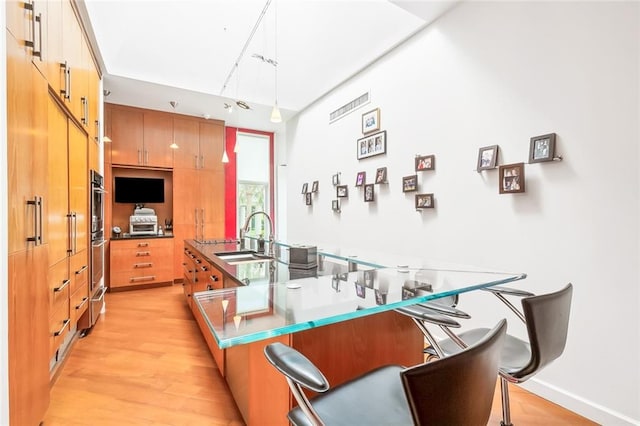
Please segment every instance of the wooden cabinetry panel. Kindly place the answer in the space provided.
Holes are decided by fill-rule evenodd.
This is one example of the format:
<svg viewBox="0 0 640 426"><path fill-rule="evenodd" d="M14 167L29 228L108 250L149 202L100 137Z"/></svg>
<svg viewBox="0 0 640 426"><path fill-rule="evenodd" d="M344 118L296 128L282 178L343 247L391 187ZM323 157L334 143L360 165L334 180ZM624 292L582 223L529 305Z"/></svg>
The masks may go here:
<svg viewBox="0 0 640 426"><path fill-rule="evenodd" d="M68 258L65 258L49 268L47 280L49 291L49 312L54 312L61 304L63 302L69 299L71 283L69 271L69 262Z"/></svg>
<svg viewBox="0 0 640 426"><path fill-rule="evenodd" d="M141 109L114 107L109 104L105 104L105 110L109 109L111 130L111 160L112 164L127 165L142 165L143 143L143 114Z"/></svg>
<svg viewBox="0 0 640 426"><path fill-rule="evenodd" d="M78 290L81 286L88 282L89 278L89 267L88 250L84 250L77 253L71 257L70 262L70 269L71 283L70 294L72 294Z"/></svg>
<svg viewBox="0 0 640 426"><path fill-rule="evenodd" d="M79 319L86 311L88 307L89 303L89 291L88 282L86 282L78 288L71 296L69 300L69 311L71 322L71 327L74 327L77 323Z"/></svg>
<svg viewBox="0 0 640 426"><path fill-rule="evenodd" d="M49 403L49 371L48 366L49 354L48 287L42 284L47 274L47 248L46 244L28 251L24 251L8 256L8 368L10 425L38 425L43 418Z"/></svg>
<svg viewBox="0 0 640 426"><path fill-rule="evenodd" d="M72 227L71 232L73 239L71 249L75 252L86 250L88 246L88 185L89 177L87 165L87 135L70 121L68 127L69 133L69 211L73 215L71 223Z"/></svg>
<svg viewBox="0 0 640 426"><path fill-rule="evenodd" d="M62 301L59 307L54 311L50 317L49 322L49 358L53 357L60 346L64 341L67 334L70 330L70 324L71 324L69 312L69 299L67 299Z"/></svg>
<svg viewBox="0 0 640 426"><path fill-rule="evenodd" d="M224 137L224 122L219 122L205 123L201 122L199 125L199 150L201 158L201 163L200 168L208 170L224 171L224 165L221 161L223 153Z"/></svg>
<svg viewBox="0 0 640 426"><path fill-rule="evenodd" d="M175 143L180 147L174 151L174 168L195 169L199 168L201 161L199 149L199 124L197 120L175 117L173 121Z"/></svg>
<svg viewBox="0 0 640 426"><path fill-rule="evenodd" d="M49 152L48 177L49 208L48 212L49 236L49 265L56 264L68 257L70 222L68 215L69 210L68 157L67 130L67 116L58 106L55 101L49 96L48 105L49 129L48 148Z"/></svg>
<svg viewBox="0 0 640 426"><path fill-rule="evenodd" d="M143 158L143 165L148 166L167 168L173 167L173 150L169 147L173 140L173 121L170 114L154 111L145 111L143 121L144 125L143 140L144 153Z"/></svg>

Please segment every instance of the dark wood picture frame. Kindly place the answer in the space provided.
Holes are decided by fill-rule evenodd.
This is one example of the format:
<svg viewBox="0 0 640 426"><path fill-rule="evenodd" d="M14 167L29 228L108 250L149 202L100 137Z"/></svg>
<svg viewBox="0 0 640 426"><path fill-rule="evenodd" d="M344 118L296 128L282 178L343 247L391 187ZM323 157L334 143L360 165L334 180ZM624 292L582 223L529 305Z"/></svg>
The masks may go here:
<svg viewBox="0 0 640 426"><path fill-rule="evenodd" d="M335 211L340 211L340 204L341 204L339 199L334 199L336 200L332 200L332 210Z"/></svg>
<svg viewBox="0 0 640 426"><path fill-rule="evenodd" d="M529 159L529 163L533 163L553 161L555 157L555 148L556 134L554 133L547 134L533 137L530 140Z"/></svg>
<svg viewBox="0 0 640 426"><path fill-rule="evenodd" d="M375 184L386 184L387 182L387 167L382 167L377 169L376 174L375 180Z"/></svg>
<svg viewBox="0 0 640 426"><path fill-rule="evenodd" d="M332 176L332 182L334 186L340 184L340 175L341 174L337 173L333 175Z"/></svg>
<svg viewBox="0 0 640 426"><path fill-rule="evenodd" d="M357 140L357 159L359 160L387 153L387 136L386 131L381 131L379 132L370 134Z"/></svg>
<svg viewBox="0 0 640 426"><path fill-rule="evenodd" d="M302 187L302 191L301 192L302 194L306 194L308 191L308 183L304 183Z"/></svg>
<svg viewBox="0 0 640 426"><path fill-rule="evenodd" d="M367 202L371 202L375 201L375 185L373 184L365 184L364 187L364 201Z"/></svg>
<svg viewBox="0 0 640 426"><path fill-rule="evenodd" d="M421 209L434 208L434 200L433 193L425 193L423 194L416 194L415 197L415 208L417 209Z"/></svg>
<svg viewBox="0 0 640 426"><path fill-rule="evenodd" d="M479 148L477 162L477 166L476 171L495 169L497 165L499 150L499 145L492 145Z"/></svg>
<svg viewBox="0 0 640 426"><path fill-rule="evenodd" d="M525 182L524 163L516 163L499 166L499 194L516 193L521 193L525 192Z"/></svg>
<svg viewBox="0 0 640 426"><path fill-rule="evenodd" d="M403 192L412 192L417 191L417 175L409 175L411 176L406 176L402 178L402 182Z"/></svg>
<svg viewBox="0 0 640 426"><path fill-rule="evenodd" d="M357 187L365 185L366 181L366 172L364 171L362 171L357 173L356 181L355 186Z"/></svg>
<svg viewBox="0 0 640 426"><path fill-rule="evenodd" d="M312 194L311 192L307 192L305 195L305 202L308 206L312 205Z"/></svg>
<svg viewBox="0 0 640 426"><path fill-rule="evenodd" d="M415 161L415 170L416 172L420 171L435 170L435 155L431 154L433 155L416 156Z"/></svg>
<svg viewBox="0 0 640 426"><path fill-rule="evenodd" d="M316 193L314 192L318 192L319 182L319 181L315 180L317 181L313 181L312 185L312 189L311 192Z"/></svg>
<svg viewBox="0 0 640 426"><path fill-rule="evenodd" d="M348 186L346 185L338 185L336 188L336 197L339 198L347 198L348 196Z"/></svg>

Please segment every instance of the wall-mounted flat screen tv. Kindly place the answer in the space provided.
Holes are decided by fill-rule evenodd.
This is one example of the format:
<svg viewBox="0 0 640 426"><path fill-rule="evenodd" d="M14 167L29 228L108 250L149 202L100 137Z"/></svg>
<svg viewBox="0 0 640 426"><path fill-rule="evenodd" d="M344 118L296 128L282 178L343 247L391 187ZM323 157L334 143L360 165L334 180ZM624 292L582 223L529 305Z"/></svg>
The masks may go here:
<svg viewBox="0 0 640 426"><path fill-rule="evenodd" d="M115 202L120 203L132 203L136 204L151 203L164 203L164 179L160 178L117 177L115 177L115 185L114 192Z"/></svg>

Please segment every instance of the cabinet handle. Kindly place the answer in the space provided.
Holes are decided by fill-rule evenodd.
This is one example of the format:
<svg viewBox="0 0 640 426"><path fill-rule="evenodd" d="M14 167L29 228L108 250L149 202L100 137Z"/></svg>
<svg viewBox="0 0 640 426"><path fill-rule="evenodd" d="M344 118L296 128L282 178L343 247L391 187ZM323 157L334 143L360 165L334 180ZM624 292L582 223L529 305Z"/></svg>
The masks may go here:
<svg viewBox="0 0 640 426"><path fill-rule="evenodd" d="M145 159L144 160L144 164L147 165L148 165L149 160L147 159L149 159L149 155L148 150L144 150Z"/></svg>
<svg viewBox="0 0 640 426"><path fill-rule="evenodd" d="M42 63L42 14L40 13L35 17L35 21L38 23L39 31L38 41L39 41L38 45L39 49L37 51L35 48L35 44L34 46L33 53L32 51L33 56L38 57ZM35 33L34 35L34 41L35 39Z"/></svg>
<svg viewBox="0 0 640 426"><path fill-rule="evenodd" d="M65 329L68 325L70 322L70 318L64 320L63 325L59 330L53 333L54 336L58 336L63 333Z"/></svg>
<svg viewBox="0 0 640 426"><path fill-rule="evenodd" d="M71 100L71 67L67 67L66 72L68 81L67 96L66 96L68 100Z"/></svg>
<svg viewBox="0 0 640 426"><path fill-rule="evenodd" d="M134 277L130 278L130 282L145 281L150 281L155 280L155 276L153 275L150 276L136 277Z"/></svg>
<svg viewBox="0 0 640 426"><path fill-rule="evenodd" d="M81 117L81 120L82 124L86 126L88 123L88 105L87 98L85 97L81 97L81 101L83 113L83 117Z"/></svg>
<svg viewBox="0 0 640 426"><path fill-rule="evenodd" d="M208 271L208 270L207 266L201 266L200 269L203 273L204 272Z"/></svg>
<svg viewBox="0 0 640 426"><path fill-rule="evenodd" d="M23 5L24 9L30 11L31 11L30 27L31 31L32 40L25 40L25 46L34 49L35 45L35 19L34 6L33 2L29 3L25 1Z"/></svg>
<svg viewBox="0 0 640 426"><path fill-rule="evenodd" d="M194 211L195 221L195 240L198 241L198 211L197 207Z"/></svg>
<svg viewBox="0 0 640 426"><path fill-rule="evenodd" d="M100 131L100 122L99 120L95 120L94 123L96 127L95 128L95 134L94 139L96 143L99 143Z"/></svg>
<svg viewBox="0 0 640 426"><path fill-rule="evenodd" d="M204 156L202 155L200 155L200 161L201 163L200 168L203 169L204 167Z"/></svg>
<svg viewBox="0 0 640 426"><path fill-rule="evenodd" d="M70 98L70 94L69 83L67 74L68 68L68 64L66 60L64 63L60 63L60 67L64 75L64 87L60 90L60 94L62 95L64 99L68 99Z"/></svg>
<svg viewBox="0 0 640 426"><path fill-rule="evenodd" d="M76 273L74 274L78 275L82 273L86 270L88 269L88 265L85 265L83 266L78 270L74 272Z"/></svg>
<svg viewBox="0 0 640 426"><path fill-rule="evenodd" d="M198 169L198 156L196 155L194 155L194 165L195 169Z"/></svg>
<svg viewBox="0 0 640 426"><path fill-rule="evenodd" d="M77 253L77 213L75 212L71 212L73 228L72 231L72 252L73 254Z"/></svg>
<svg viewBox="0 0 640 426"><path fill-rule="evenodd" d="M83 305L87 303L89 299L88 297L84 297L79 305L75 306L76 311L77 310L81 309Z"/></svg>
<svg viewBox="0 0 640 426"><path fill-rule="evenodd" d="M212 275L208 278L213 282L215 282L219 281L219 279L217 275Z"/></svg>
<svg viewBox="0 0 640 426"><path fill-rule="evenodd" d="M34 206L33 221L33 236L29 237L28 236L26 240L29 242L34 242L36 246L43 244L42 229L43 228L42 221L43 221L42 214L42 197L34 196L34 200L27 200L26 204L29 206Z"/></svg>
<svg viewBox="0 0 640 426"><path fill-rule="evenodd" d="M65 279L60 287L57 287L52 290L55 292L59 292L63 290L70 282L70 280L69 279Z"/></svg>
<svg viewBox="0 0 640 426"><path fill-rule="evenodd" d="M134 264L134 268L149 268L153 266L154 265L150 262L146 262L148 263L138 263Z"/></svg>
<svg viewBox="0 0 640 426"><path fill-rule="evenodd" d="M139 148L137 151L138 155L138 164L142 164L142 152Z"/></svg>
<svg viewBox="0 0 640 426"><path fill-rule="evenodd" d="M138 243L137 247L138 246L139 247L148 247L149 245L149 243L147 242L143 242L145 243Z"/></svg>
<svg viewBox="0 0 640 426"><path fill-rule="evenodd" d="M150 256L150 252L149 251L145 251L143 252L136 252L136 255L137 257Z"/></svg>

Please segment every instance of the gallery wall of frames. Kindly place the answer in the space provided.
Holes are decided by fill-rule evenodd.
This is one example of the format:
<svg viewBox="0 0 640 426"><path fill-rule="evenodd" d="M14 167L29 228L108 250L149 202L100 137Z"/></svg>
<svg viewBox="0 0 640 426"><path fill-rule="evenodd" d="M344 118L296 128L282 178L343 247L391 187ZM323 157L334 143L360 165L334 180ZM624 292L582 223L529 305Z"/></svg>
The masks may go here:
<svg viewBox="0 0 640 426"><path fill-rule="evenodd" d="M500 165L499 158L500 147L496 144L479 148L475 173L490 173L497 170L497 188L499 194L517 194L526 192L525 164L543 163L554 161L562 161L562 156L556 154L556 133L549 133L529 138L529 155L527 161ZM412 174L403 176L396 186L405 193L415 193L413 207L418 212L435 208L435 198L429 183L429 172L435 172L436 154L416 154L413 159L407 158L407 164L413 163ZM361 115L362 136L357 137L356 144L357 158L365 167L367 158L387 154L387 131L380 129L381 108L376 108ZM355 194L351 194L366 203L383 202L376 195L376 185L389 185L388 168L384 166L371 170L356 170L348 172L352 177ZM332 190L336 196L331 200L331 209L336 213L342 213L342 200L349 198L349 184L343 181L341 172L336 172L332 177ZM319 192L319 180L303 183L301 192L306 206L313 206L314 196ZM424 146L428 146L427 140Z"/></svg>

